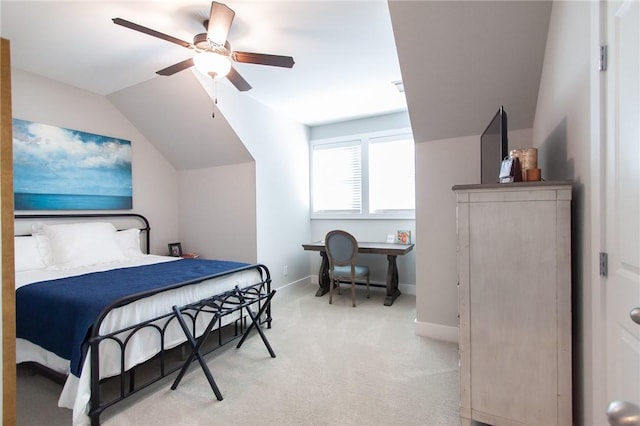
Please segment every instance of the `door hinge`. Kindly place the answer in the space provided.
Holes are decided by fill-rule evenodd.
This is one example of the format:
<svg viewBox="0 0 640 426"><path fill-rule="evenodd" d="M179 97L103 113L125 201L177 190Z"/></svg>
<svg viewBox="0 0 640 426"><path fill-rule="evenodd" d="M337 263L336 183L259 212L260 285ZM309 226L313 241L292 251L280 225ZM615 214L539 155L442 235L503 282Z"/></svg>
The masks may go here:
<svg viewBox="0 0 640 426"><path fill-rule="evenodd" d="M607 70L608 60L608 52L607 45L601 45L600 48L600 58L599 71L605 71Z"/></svg>
<svg viewBox="0 0 640 426"><path fill-rule="evenodd" d="M608 254L605 252L600 252L599 255L599 263L600 267L599 268L600 272L600 276L607 277L608 273Z"/></svg>

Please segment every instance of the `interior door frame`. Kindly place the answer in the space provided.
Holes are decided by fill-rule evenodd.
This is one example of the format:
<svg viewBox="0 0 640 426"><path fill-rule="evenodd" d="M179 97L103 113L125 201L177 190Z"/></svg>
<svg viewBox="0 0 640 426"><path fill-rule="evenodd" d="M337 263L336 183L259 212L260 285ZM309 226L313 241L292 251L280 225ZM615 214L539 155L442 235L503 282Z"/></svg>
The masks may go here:
<svg viewBox="0 0 640 426"><path fill-rule="evenodd" d="M583 370L591 370L590 382L584 381L585 395L583 403L584 424L606 424L606 312L603 306L605 302L606 280L600 273L600 264L599 253L606 250L605 240L606 200L605 196L606 160L606 71L600 70L601 60L601 46L606 45L607 33L606 18L607 0L591 1L591 36L590 83L591 89L590 100L591 132L590 155L590 181L591 243L590 306L591 314L589 320L584 317L583 328L583 338L588 338L590 332L590 345L585 342L584 349L590 351L590 356L584 353Z"/></svg>
<svg viewBox="0 0 640 426"><path fill-rule="evenodd" d="M625 128L620 124L625 118L623 104L619 102L623 93L628 93L624 86L625 54L623 48L626 44L623 29L627 18L633 16L638 19L637 0L607 0L602 12L602 21L605 28L605 40L608 47L610 60L605 85L605 101L603 105L606 122L603 134L603 146L606 150L602 179L603 191L605 197L601 212L606 220L603 220L603 251L609 252L610 275L604 279L603 294L606 296L602 304L604 312L602 318L609 326L613 317L620 326L620 331L636 341L632 345L633 357L637 357L637 326L630 320L629 311L637 306L638 276L634 270L629 276L623 261L624 243L620 243L620 235L628 230L615 226L624 222L613 215L616 204L624 195L619 191L623 186L624 179L622 171L625 167L621 158L628 155L622 142L626 140L626 133L620 131ZM619 380L620 370L610 375L608 368L621 361L617 358L622 352L612 351L614 341L618 341L620 336L616 326L605 328L605 339L602 346L605 351L604 359L605 379L614 376L614 380L605 380L602 387L605 393L604 408L614 399L622 398L634 405L638 405L637 380L633 380L633 396L625 391L629 390L623 380ZM627 287L632 287L631 292L634 298L634 304L626 304L626 297L615 295L609 300L610 292L617 290L624 292L631 290ZM633 40L634 48L632 56L638 55L636 33ZM638 193L631 193L630 197L636 197ZM612 305L618 311L611 310ZM634 358L633 363L639 362ZM609 356L616 357L610 360ZM635 369L639 364L634 364Z"/></svg>
<svg viewBox="0 0 640 426"><path fill-rule="evenodd" d="M0 91L1 95L0 116L0 202L1 209L0 218L1 245L2 251L1 267L2 283L1 297L2 309L2 424L8 426L16 425L16 360L15 299L14 232L13 162L12 115L10 53L10 42L2 37L0 41Z"/></svg>
<svg viewBox="0 0 640 426"><path fill-rule="evenodd" d="M592 367L591 383L585 383L587 395L584 402L585 406L584 411L589 418L585 419L585 424L607 424L606 409L609 402L607 395L607 325L606 296L607 278L600 275L599 253L608 251L606 236L607 220L606 208L607 184L607 158L609 150L609 135L607 125L609 111L607 103L610 78L607 70L600 71L600 46L608 46L610 43L608 31L608 5L612 0L600 0L591 4L591 44L592 48L591 63L591 142L590 147L591 213L591 314L590 323L585 322L584 328L590 327L591 338L590 345L585 343L585 349L590 349L590 356L586 355L585 368ZM613 53L610 45L609 54Z"/></svg>

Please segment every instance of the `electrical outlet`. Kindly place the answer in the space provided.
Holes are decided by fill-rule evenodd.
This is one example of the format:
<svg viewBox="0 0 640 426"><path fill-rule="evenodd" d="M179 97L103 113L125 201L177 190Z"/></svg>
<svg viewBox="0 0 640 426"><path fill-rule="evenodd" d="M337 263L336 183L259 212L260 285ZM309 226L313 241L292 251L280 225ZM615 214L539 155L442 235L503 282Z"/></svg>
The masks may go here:
<svg viewBox="0 0 640 426"><path fill-rule="evenodd" d="M284 265L283 271L283 275L286 276L288 275L288 266L286 265Z"/></svg>

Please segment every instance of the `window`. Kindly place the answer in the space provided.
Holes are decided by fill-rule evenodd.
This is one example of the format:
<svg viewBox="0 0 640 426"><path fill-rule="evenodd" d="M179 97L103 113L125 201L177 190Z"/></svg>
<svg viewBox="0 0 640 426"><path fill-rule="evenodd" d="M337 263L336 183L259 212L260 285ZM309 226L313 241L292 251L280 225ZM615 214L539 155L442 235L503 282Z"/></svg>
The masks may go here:
<svg viewBox="0 0 640 426"><path fill-rule="evenodd" d="M330 217L375 218L413 218L415 213L415 186L414 145L411 133L385 135L364 135L358 139L328 140L313 141L311 149L311 192L312 218Z"/></svg>
<svg viewBox="0 0 640 426"><path fill-rule="evenodd" d="M353 213L361 213L361 157L360 141L349 141L351 142L324 144L315 146L313 152L313 180L314 184L313 197L314 212Z"/></svg>

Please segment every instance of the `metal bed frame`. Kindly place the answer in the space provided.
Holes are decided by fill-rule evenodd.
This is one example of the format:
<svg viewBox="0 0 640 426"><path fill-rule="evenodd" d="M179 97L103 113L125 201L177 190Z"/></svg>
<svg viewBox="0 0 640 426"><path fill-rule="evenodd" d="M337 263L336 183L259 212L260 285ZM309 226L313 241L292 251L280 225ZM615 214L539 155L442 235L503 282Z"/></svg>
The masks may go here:
<svg viewBox="0 0 640 426"><path fill-rule="evenodd" d="M162 288L130 295L116 301L102 311L92 326L88 342L90 349L90 388L89 415L92 425L99 425L102 412L106 409L182 368L180 379L195 356L203 366L201 357L219 348L241 336L240 346L253 327L258 330L270 353L275 356L261 329L261 325L266 324L269 329L272 321L270 300L275 292L271 290L270 272L265 265L253 264L212 276L182 282ZM166 291L200 283L205 280L225 276L244 270L256 269L261 277L260 281L244 289L236 289L245 300L234 308L230 307L228 291L180 309L174 307L172 311L158 317L103 335L99 332L101 324L108 314L114 309ZM135 334L148 329L156 331L160 340L160 351L150 360L125 370L125 353L127 344ZM71 219L130 219L138 221L144 226L138 228L146 237L146 254L150 251L150 228L148 220L143 215L132 213L117 213L111 214L99 213L75 214L15 214L15 220L29 220L52 219L67 221ZM105 379L100 380L99 373L100 358L99 345L106 340L114 341L120 348L120 373ZM167 328L173 319L178 321L188 340L176 348L166 348L164 339ZM215 314L212 319L196 351L193 345L195 333L195 318L201 311ZM136 371L139 367L148 365L155 361L158 365L154 374L142 383L136 383ZM232 323L222 326L222 318L233 312L242 311L243 307L251 318L251 324L246 328L246 316L241 315ZM217 323L217 344L205 348L201 346ZM104 389L113 382L117 383L117 390L111 400L103 400ZM43 366L37 366L45 371L46 375L55 380L64 382L64 376ZM227 302L215 312L211 310L211 301L223 297ZM169 354L177 351L183 360L171 363ZM184 321L182 313L192 318L190 331ZM188 359L184 362L186 346L191 344L192 352ZM257 314L250 309L250 305L256 305L258 310ZM233 324L233 333L223 331ZM197 313L193 314L187 311L195 309ZM125 332L125 338L118 337ZM180 381L176 379L175 386Z"/></svg>

